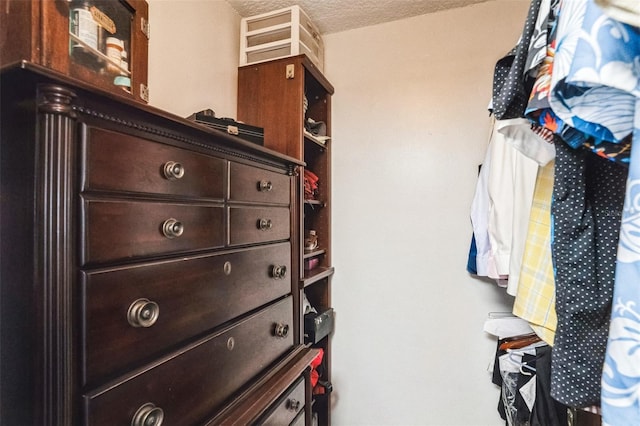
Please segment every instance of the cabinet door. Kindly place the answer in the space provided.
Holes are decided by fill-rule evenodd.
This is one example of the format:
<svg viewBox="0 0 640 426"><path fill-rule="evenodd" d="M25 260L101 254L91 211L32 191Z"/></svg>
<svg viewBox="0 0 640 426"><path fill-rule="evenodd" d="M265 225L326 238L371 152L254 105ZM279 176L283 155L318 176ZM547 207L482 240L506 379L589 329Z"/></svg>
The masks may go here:
<svg viewBox="0 0 640 426"><path fill-rule="evenodd" d="M120 0L116 1L94 0L73 0L68 3L68 11L56 0L56 11L50 14L52 21L66 22L67 31L66 36L59 27L59 37L50 47L50 57L63 56L68 51L68 74L93 85L143 102L148 102L147 80L148 58L148 3L144 0ZM91 18L97 27L95 31ZM47 30L46 24L44 30L45 34Z"/></svg>
<svg viewBox="0 0 640 426"><path fill-rule="evenodd" d="M0 5L3 12L0 16L1 40L0 63L5 64L25 60L41 65L83 81L95 87L142 102L148 102L147 84L148 64L148 3L144 0L68 0L23 0L19 1L1 0ZM116 39L117 53L109 47Z"/></svg>

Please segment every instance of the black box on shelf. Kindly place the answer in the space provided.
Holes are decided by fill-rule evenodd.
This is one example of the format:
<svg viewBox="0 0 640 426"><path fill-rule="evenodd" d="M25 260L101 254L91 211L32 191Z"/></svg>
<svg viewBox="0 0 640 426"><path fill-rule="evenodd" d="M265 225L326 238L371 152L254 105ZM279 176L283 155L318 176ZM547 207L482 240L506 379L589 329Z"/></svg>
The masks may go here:
<svg viewBox="0 0 640 426"><path fill-rule="evenodd" d="M208 109L193 114L187 118L199 124L207 126L227 133L256 144L263 146L264 144L264 129L260 127L250 125L236 121L230 118L221 118L215 117L214 110Z"/></svg>
<svg viewBox="0 0 640 426"><path fill-rule="evenodd" d="M334 312L332 308L330 308L320 313L307 313L304 317L305 342L313 344L316 343L333 331L334 323Z"/></svg>

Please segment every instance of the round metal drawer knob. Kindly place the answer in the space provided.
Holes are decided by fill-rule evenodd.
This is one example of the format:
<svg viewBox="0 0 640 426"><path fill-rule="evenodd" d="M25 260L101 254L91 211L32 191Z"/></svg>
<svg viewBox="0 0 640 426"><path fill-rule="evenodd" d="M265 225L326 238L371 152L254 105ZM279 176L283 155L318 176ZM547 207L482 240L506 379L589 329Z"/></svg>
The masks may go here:
<svg viewBox="0 0 640 426"><path fill-rule="evenodd" d="M182 235L184 231L184 227L182 223L177 220L173 218L171 218L164 221L162 225L162 232L164 236L170 239L178 237Z"/></svg>
<svg viewBox="0 0 640 426"><path fill-rule="evenodd" d="M184 175L185 171L184 167L180 163L173 161L169 161L163 165L163 174L166 179L171 180L176 180L182 178Z"/></svg>
<svg viewBox="0 0 640 426"><path fill-rule="evenodd" d="M156 406L152 403L147 403L138 408L131 421L131 426L159 426L162 424L164 417L164 413L162 409Z"/></svg>
<svg viewBox="0 0 640 426"><path fill-rule="evenodd" d="M289 325L280 323L276 323L274 331L275 336L284 338L288 335L289 331Z"/></svg>
<svg viewBox="0 0 640 426"><path fill-rule="evenodd" d="M282 279L286 277L287 269L288 268L284 265L273 265L272 268L271 272L271 276L275 279Z"/></svg>
<svg viewBox="0 0 640 426"><path fill-rule="evenodd" d="M261 230L266 231L272 228L273 225L271 220L262 218L263 219L259 219L258 224L258 228Z"/></svg>
<svg viewBox="0 0 640 426"><path fill-rule="evenodd" d="M145 328L150 327L155 324L159 316L159 305L156 303L145 298L140 298L133 302L128 309L127 318L130 325L134 327L141 327Z"/></svg>
<svg viewBox="0 0 640 426"><path fill-rule="evenodd" d="M265 180L263 180L259 182L258 186L260 191L263 192L268 192L272 190L273 189L273 185L272 182Z"/></svg>
<svg viewBox="0 0 640 426"><path fill-rule="evenodd" d="M301 403L300 401L292 398L287 401L287 408L292 411L298 411L300 407Z"/></svg>

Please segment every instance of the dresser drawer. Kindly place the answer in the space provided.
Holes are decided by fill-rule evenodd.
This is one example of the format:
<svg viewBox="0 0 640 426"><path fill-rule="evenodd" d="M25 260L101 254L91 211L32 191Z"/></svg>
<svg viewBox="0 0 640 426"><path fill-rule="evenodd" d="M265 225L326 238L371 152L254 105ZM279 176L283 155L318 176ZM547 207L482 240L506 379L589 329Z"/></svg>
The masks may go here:
<svg viewBox="0 0 640 426"><path fill-rule="evenodd" d="M229 201L236 201L266 203L289 204L291 195L290 190L291 178L288 176L258 168L232 162L230 164L230 188Z"/></svg>
<svg viewBox="0 0 640 426"><path fill-rule="evenodd" d="M270 426L279 426L288 425L293 422L297 415L299 413L303 410L305 403L305 383L304 378L300 378L297 382L292 385L286 392L274 405L269 413L264 418L257 422L259 425Z"/></svg>
<svg viewBox="0 0 640 426"><path fill-rule="evenodd" d="M224 207L220 206L134 201L124 201L97 199L84 199L82 212L84 241L82 264L95 263L153 255L219 247L223 246L225 238L224 227Z"/></svg>
<svg viewBox="0 0 640 426"><path fill-rule="evenodd" d="M83 339L84 384L98 382L108 375L121 372L132 365L156 356L170 346L211 329L244 313L291 292L290 243L281 243L224 254L150 263L132 267L83 272L82 291L84 308Z"/></svg>
<svg viewBox="0 0 640 426"><path fill-rule="evenodd" d="M215 413L229 397L238 391L250 380L283 355L293 347L293 329L284 337L276 336L277 325L288 324L291 328L293 320L293 300L288 297L241 321L225 331L201 341L171 359L165 359L141 373L133 375L127 380L108 386L85 395L86 417L89 425L129 425L139 409L147 404L152 404L163 411L165 425L188 425L201 424Z"/></svg>
<svg viewBox="0 0 640 426"><path fill-rule="evenodd" d="M305 414L302 410L290 424L290 426L304 426L305 424Z"/></svg>
<svg viewBox="0 0 640 426"><path fill-rule="evenodd" d="M290 235L290 212L288 208L280 207L229 207L229 213L230 235L229 239L230 245L239 245L282 240L289 239Z"/></svg>
<svg viewBox="0 0 640 426"><path fill-rule="evenodd" d="M84 146L84 176L82 190L167 194L178 196L218 199L224 198L225 178L225 160L207 156L128 135L95 128L87 128L88 133Z"/></svg>

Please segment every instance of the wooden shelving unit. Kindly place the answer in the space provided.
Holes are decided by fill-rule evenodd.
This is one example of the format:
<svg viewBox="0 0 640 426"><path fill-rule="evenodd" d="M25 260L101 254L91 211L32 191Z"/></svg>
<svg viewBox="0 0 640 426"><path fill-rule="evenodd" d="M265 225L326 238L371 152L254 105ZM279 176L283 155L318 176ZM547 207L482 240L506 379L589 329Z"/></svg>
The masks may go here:
<svg viewBox="0 0 640 426"><path fill-rule="evenodd" d="M265 146L305 162L305 166L298 169L298 215L292 226L292 242L296 256L291 262L299 279L300 309L304 295L318 313L331 311L331 281L334 271L331 261L331 144L331 98L335 89L305 54L291 57L239 67L238 76L238 120L264 128ZM330 424L331 360L331 333L317 341L308 345L324 350L323 364L318 370L321 374L319 382L313 389L313 411L321 425ZM308 118L326 125L326 134L313 135L305 127ZM311 230L317 232L318 248L305 253L304 240ZM312 194L305 192L305 169L317 177L317 187ZM311 261L315 264L310 270L305 269L305 263ZM307 341L302 322L301 327L301 339ZM299 316L304 323L304 311Z"/></svg>

